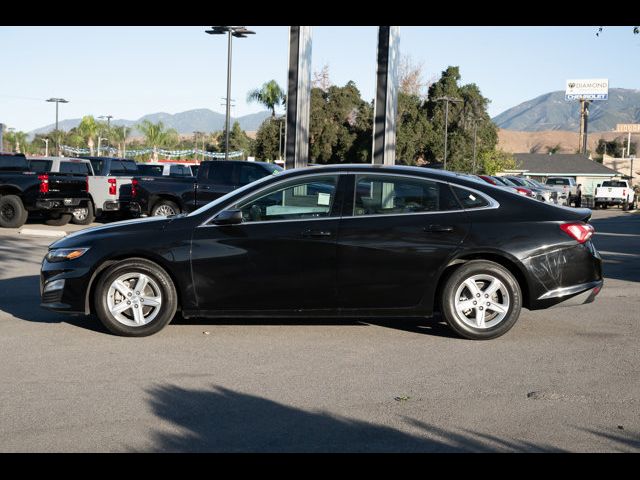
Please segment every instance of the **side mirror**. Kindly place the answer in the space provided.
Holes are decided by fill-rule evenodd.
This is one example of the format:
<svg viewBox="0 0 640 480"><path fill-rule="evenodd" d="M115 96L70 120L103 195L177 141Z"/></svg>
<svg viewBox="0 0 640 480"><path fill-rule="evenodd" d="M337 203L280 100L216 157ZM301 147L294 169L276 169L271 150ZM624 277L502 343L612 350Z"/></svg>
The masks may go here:
<svg viewBox="0 0 640 480"><path fill-rule="evenodd" d="M233 225L242 223L243 221L242 210L223 210L213 219L213 223L217 225Z"/></svg>

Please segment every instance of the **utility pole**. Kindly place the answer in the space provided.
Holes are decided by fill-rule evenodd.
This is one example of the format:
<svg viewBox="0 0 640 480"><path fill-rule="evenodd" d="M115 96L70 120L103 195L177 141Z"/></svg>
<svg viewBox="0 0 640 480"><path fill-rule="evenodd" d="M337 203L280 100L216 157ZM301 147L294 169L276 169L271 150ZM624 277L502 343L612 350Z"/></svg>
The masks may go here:
<svg viewBox="0 0 640 480"><path fill-rule="evenodd" d="M588 121L588 114L589 116L588 106L590 102L584 99L580 99L580 123L579 146L578 150L580 154L587 154L587 143Z"/></svg>
<svg viewBox="0 0 640 480"><path fill-rule="evenodd" d="M446 170L447 168L447 161L448 127L448 120L449 102L459 103L463 100L447 96L442 96L444 97L439 97L434 100L437 101L445 101L446 106L445 109L445 125L444 148L444 156L443 169Z"/></svg>

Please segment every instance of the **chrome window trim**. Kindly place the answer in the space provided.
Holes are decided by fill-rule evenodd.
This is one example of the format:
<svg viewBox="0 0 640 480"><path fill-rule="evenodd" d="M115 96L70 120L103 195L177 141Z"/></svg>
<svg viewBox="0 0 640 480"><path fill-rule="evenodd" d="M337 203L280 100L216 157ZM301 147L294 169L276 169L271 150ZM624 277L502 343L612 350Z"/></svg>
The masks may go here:
<svg viewBox="0 0 640 480"><path fill-rule="evenodd" d="M357 176L371 176L375 175L388 177L393 176L441 183L467 190L479 195L490 204L484 207L472 208L462 208L455 210L450 210L386 214L362 215L357 216L352 214L348 216L335 216L314 218L281 220L275 220L248 222L245 224L262 224L267 223L271 224L276 223L344 219L351 219L385 217L392 217L416 215L424 215L480 211L485 210L496 209L500 207L500 203L487 194L472 188L448 181L417 175L413 175L402 173L372 172L353 171L329 172L321 173L317 170L313 172L295 177L295 179L301 179L312 177L335 175L339 177L342 175L354 175L354 193L353 204L355 207L355 199L357 180ZM277 183L266 186L246 195L238 200L232 205L237 205L247 198L255 194L258 194L272 187L289 181L289 179L285 179ZM218 212L196 227L218 227L221 225L209 224L220 212Z"/></svg>
<svg viewBox="0 0 640 480"><path fill-rule="evenodd" d="M236 205L255 194L258 194L272 187L280 185L287 182L310 177L331 176L337 176L336 191L340 180L340 175L344 175L347 173L341 172L326 172L323 174L319 174L318 171L313 171L315 172L294 177L294 179L284 179L280 181L261 188L246 195L231 205L225 208L226 209ZM246 224L270 223L281 222L306 221L310 219L291 219L289 220L272 220L252 222L247 222ZM197 228L204 227L214 226L218 227L220 225L208 225L208 223L216 217L221 212L218 212L212 216L198 226ZM314 220L318 220L332 218L342 218L340 217L321 217Z"/></svg>

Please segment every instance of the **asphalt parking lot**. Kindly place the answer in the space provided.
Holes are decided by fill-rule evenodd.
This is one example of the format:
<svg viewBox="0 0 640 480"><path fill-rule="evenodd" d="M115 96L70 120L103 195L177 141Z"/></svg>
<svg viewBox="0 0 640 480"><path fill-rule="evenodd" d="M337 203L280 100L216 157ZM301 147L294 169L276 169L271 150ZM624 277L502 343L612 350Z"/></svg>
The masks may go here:
<svg viewBox="0 0 640 480"><path fill-rule="evenodd" d="M577 307L524 313L509 334L491 341L477 342L456 338L437 319L376 321L206 320L199 321L178 319L157 335L138 339L116 337L107 333L96 318L63 316L39 309L38 267L49 243L56 239L0 228L0 452L98 451L341 452L546 451L592 452L640 451L640 214L616 210L594 211L595 243L604 258L605 286L594 303ZM71 232L80 226L48 227L29 222L23 229Z"/></svg>

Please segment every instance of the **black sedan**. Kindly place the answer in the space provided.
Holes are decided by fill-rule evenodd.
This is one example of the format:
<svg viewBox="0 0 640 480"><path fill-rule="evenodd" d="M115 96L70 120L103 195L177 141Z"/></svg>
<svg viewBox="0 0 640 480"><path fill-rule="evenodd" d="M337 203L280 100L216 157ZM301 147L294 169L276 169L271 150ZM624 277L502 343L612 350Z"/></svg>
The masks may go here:
<svg viewBox="0 0 640 480"><path fill-rule="evenodd" d="M88 314L95 313L110 331L120 335L143 336L158 332L171 321L179 308L184 317L403 317L430 316L438 310L457 334L470 339L491 339L506 333L517 321L522 307L533 309L592 302L603 285L601 258L590 240L594 230L588 222L592 211L549 205L493 186L469 176L418 167L343 165L293 170L265 178L234 191L189 214L133 220L82 230L52 244L43 262L41 274L42 307L61 312Z"/></svg>

